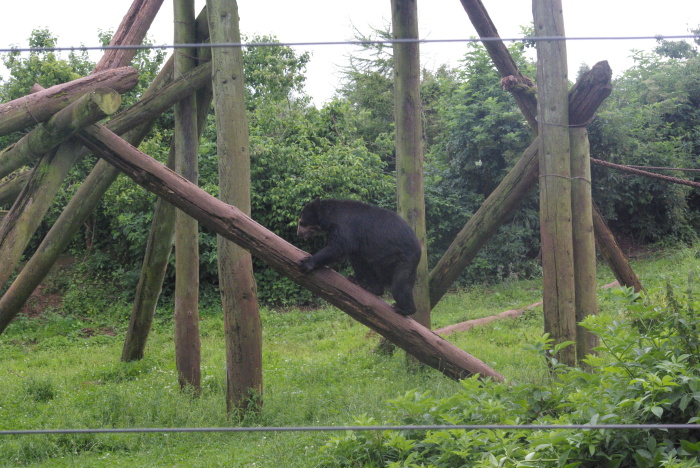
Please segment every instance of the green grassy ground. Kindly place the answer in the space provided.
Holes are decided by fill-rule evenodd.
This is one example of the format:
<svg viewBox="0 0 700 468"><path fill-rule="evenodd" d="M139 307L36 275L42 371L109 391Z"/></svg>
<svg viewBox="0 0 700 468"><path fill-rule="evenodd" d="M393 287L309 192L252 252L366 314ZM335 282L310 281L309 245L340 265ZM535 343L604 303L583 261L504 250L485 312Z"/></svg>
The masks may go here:
<svg viewBox="0 0 700 468"><path fill-rule="evenodd" d="M202 311L202 396L197 399L179 392L174 364L171 311L160 310L143 361L127 364L119 362L130 305L117 303L109 310L80 318L60 310L31 319L20 318L0 338L0 429L176 427L210 427L235 425L225 414L224 341L220 314L215 310ZM454 393L460 386L432 369L408 372L401 351L387 357L374 352L379 338L335 308L314 310L262 311L264 338L264 405L260 414L244 418L243 426L332 426L353 424L355 417L366 415L380 421L389 417L386 401L405 392L430 390L436 398ZM84 466L317 467L319 449L332 434L325 432L244 433L53 435L0 436L0 466L80 467ZM541 309L533 309L517 319L503 320L468 332L449 335L449 340L481 359L511 380L536 381L549 378L540 359L525 347L542 333ZM540 300L541 282L534 280L467 289L448 295L434 311L432 327L436 328L525 306ZM663 286L665 277L684 285L689 271L697 268L696 247L662 251L632 264L649 290ZM615 307L609 291L599 292L602 313ZM599 269L600 286L615 279L606 268Z"/></svg>

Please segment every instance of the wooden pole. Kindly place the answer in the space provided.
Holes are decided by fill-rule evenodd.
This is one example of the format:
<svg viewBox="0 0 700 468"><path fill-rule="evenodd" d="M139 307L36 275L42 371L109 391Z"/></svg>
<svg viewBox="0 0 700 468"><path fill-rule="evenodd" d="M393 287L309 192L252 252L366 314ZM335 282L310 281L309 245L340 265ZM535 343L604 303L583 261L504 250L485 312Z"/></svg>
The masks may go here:
<svg viewBox="0 0 700 468"><path fill-rule="evenodd" d="M57 259L66 248L87 217L91 214L120 172L104 160L100 159L49 231L35 253L22 270L0 301L0 334L19 311L31 294L46 276ZM137 103L120 113L107 123L106 127L113 132L120 134L126 132L124 139L136 147L145 138L155 120L183 96L189 94L211 82L211 64L204 64L170 83L173 79L173 61L171 57ZM206 20L206 7L197 18L198 37L208 38L208 28ZM10 183L0 188L0 197L14 198L12 192L17 190ZM28 179L29 173L24 174L15 179L22 181ZM88 154L83 147L80 154ZM110 74L110 70L99 74ZM209 101L204 105L208 109Z"/></svg>
<svg viewBox="0 0 700 468"><path fill-rule="evenodd" d="M418 266L414 295L417 311L412 317L425 327L430 328L430 302L428 286L428 272L423 169L424 157L423 153L420 90L420 64L418 43L407 43L394 44L394 90L397 197L398 212L411 226L419 239L422 249L421 261ZM393 33L394 39L418 39L418 27L417 0L391 0Z"/></svg>
<svg viewBox="0 0 700 468"><path fill-rule="evenodd" d="M72 165L80 159L79 151L82 146L70 140L59 147L54 154L44 158L42 164L36 166L28 182L33 187L28 187L23 193L33 192L32 207L13 219L15 231L21 231L21 237L30 237L38 225L37 219L42 219L48 209L60 186ZM121 44L125 41L140 43L149 27L156 13L158 8L147 8L148 5L155 5L159 7L162 0L135 0L128 16L121 24L113 39L112 44ZM127 65L131 60L135 51L127 49L110 49L95 68L95 73L108 68L118 68ZM28 205L20 200L16 200L15 205L19 209Z"/></svg>
<svg viewBox="0 0 700 468"><path fill-rule="evenodd" d="M598 337L587 329L577 324L590 315L598 315L596 271L596 257L591 186L590 149L587 130L584 126L570 128L572 208L573 220L572 224L575 271L575 300L576 334L576 354L578 363L582 365L582 360L599 345Z"/></svg>
<svg viewBox="0 0 700 468"><path fill-rule="evenodd" d="M155 207L139 280L136 291L130 319L121 357L122 361L131 361L140 359L144 356L146 344L156 310L174 241L174 235L176 211L175 207L158 197ZM212 98L211 83L211 63L207 62L188 72L166 87L171 88L181 81L188 87L190 92L197 88L198 133L200 138L204 129ZM197 17L197 43L205 42L209 36L206 6ZM174 57L171 57L157 78L167 81L172 78ZM198 59L200 63L208 58L208 48L198 50ZM97 165L104 164L115 177L120 172L102 159ZM172 148L168 159L168 168L174 169L174 152ZM206 75L201 74L197 70L206 71ZM202 82L194 76L204 78ZM148 93L156 83L152 83Z"/></svg>
<svg viewBox="0 0 700 468"><path fill-rule="evenodd" d="M223 310L226 342L227 412L236 411L241 415L247 410L258 410L262 404L263 381L262 368L262 328L258 307L257 288L253 272L252 258L249 252L223 237L217 236L219 284ZM219 167L219 191L221 200L236 207L249 216L251 212L249 135L246 113L242 48L217 48L212 50L213 73L212 77L216 118L218 163ZM217 43L241 43L237 2L233 0L207 0L211 41Z"/></svg>
<svg viewBox="0 0 700 468"><path fill-rule="evenodd" d="M181 212L177 212L175 230L176 269L174 315L176 365L180 385L183 390L189 387L198 395L201 390L200 348L198 303L199 295L199 234L197 221ZM190 96L181 100L175 107L175 127L174 132L175 170L196 185L198 178L198 152L199 142L197 128L197 113L195 96ZM193 0L174 0L174 44L193 44L196 40L195 16ZM180 76L195 67L196 50L179 48L174 52L174 76Z"/></svg>
<svg viewBox="0 0 700 468"><path fill-rule="evenodd" d="M575 295L571 192L571 164L570 157L567 65L565 41L561 40L537 41L539 147L540 224L543 274L543 300L545 331L550 334L556 344L576 339ZM533 12L536 36L565 37L561 0L533 0ZM565 347L558 356L561 362L572 366L576 364L576 347Z"/></svg>
<svg viewBox="0 0 700 468"><path fill-rule="evenodd" d="M420 361L438 370L453 379L460 379L474 374L502 381L503 376L472 356L441 338L410 318L397 314L389 304L328 268L320 269L308 274L302 273L298 264L309 255L293 246L252 220L235 207L225 204L130 145L106 129L99 128L79 136L86 145L146 189L165 199L200 222L204 226L245 248L275 269L347 313L352 317L381 334L414 356Z"/></svg>

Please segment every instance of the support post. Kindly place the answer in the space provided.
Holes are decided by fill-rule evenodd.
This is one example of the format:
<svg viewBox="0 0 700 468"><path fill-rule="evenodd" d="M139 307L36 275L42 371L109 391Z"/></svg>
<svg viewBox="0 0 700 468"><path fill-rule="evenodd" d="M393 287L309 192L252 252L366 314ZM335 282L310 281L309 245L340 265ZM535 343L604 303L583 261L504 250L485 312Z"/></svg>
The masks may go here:
<svg viewBox="0 0 700 468"><path fill-rule="evenodd" d="M253 271L252 257L249 252L221 236L217 236L219 284L223 310L226 343L227 411L241 415L247 410L259 410L262 404L263 381L262 368L262 328L258 305L257 288ZM242 48L217 48L212 50L213 73L212 78L216 119L220 200L235 206L249 217L251 212L251 196L249 137L246 110ZM207 0L211 41L215 43L241 43L239 23L238 7L236 0Z"/></svg>
<svg viewBox="0 0 700 468"><path fill-rule="evenodd" d="M570 157L567 67L565 42L561 40L545 40L537 42L539 143L540 226L543 275L543 300L545 332L549 333L556 344L576 340L574 262L572 228L571 183L571 166ZM563 14L560 0L533 0L533 12L536 35L544 37L564 37ZM576 348L570 346L561 350L558 357L561 362L572 366L576 364Z"/></svg>
<svg viewBox="0 0 700 468"><path fill-rule="evenodd" d="M196 220L179 211L176 215L175 236L176 268L174 316L174 326L175 356L179 382L181 389L191 388L197 396L201 390L201 345L199 333L199 234ZM174 132L175 170L196 185L198 178L198 153L199 141L197 129L197 112L195 96L189 96L180 101L175 107L175 127ZM174 44L193 44L196 40L196 26L193 0L174 0ZM195 67L196 49L177 48L174 54L174 76L178 77Z"/></svg>
<svg viewBox="0 0 700 468"><path fill-rule="evenodd" d="M413 318L426 327L430 329L430 302L428 286L428 269L425 215L422 130L420 91L420 75L419 44L416 42L394 43L394 92L396 156L397 200L397 211L412 227L420 242L422 253L418 267L414 294L417 310ZM393 35L394 39L418 39L417 0L391 0L392 12Z"/></svg>

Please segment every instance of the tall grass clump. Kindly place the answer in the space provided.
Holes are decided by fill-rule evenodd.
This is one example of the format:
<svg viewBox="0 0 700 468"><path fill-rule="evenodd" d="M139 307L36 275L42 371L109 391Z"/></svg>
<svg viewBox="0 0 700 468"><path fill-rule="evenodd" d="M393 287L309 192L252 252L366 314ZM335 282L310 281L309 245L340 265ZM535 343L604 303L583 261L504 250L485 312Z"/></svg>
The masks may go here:
<svg viewBox="0 0 700 468"><path fill-rule="evenodd" d="M700 420L700 355L698 347L699 306L691 288L683 294L669 284L664 295L653 300L623 287L616 296L625 307L622 313L588 317L583 325L600 337L601 347L585 360L589 371L564 366L552 357L556 352L547 336L530 347L549 363L554 378L543 384L503 384L471 378L463 381L459 392L445 398L436 398L429 392L411 391L389 402L395 414L387 424L444 425L473 424L547 424L570 425L603 424L697 424ZM422 467L510 467L520 466L543 467L697 467L700 454L700 429L692 426L685 430L522 430L515 428L507 430L358 431L343 437L331 438L324 447L324 466L343 467ZM357 419L357 424L378 424L374 418Z"/></svg>

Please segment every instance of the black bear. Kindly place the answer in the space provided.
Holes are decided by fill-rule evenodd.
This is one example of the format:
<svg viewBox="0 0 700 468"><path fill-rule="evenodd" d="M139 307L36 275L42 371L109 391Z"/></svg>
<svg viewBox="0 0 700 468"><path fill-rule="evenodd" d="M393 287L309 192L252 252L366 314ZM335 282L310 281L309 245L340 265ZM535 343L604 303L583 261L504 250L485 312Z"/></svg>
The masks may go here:
<svg viewBox="0 0 700 468"><path fill-rule="evenodd" d="M318 268L348 259L354 271L354 282L373 294L381 296L387 286L396 302L394 310L403 315L412 315L416 310L412 292L416 277L416 271L421 255L421 246L415 234L407 222L394 212L357 201L330 199L321 200L317 198L303 208L299 221L297 235L304 239L327 232L328 237L326 246L315 254L304 259L300 264L302 271L309 272Z"/></svg>

